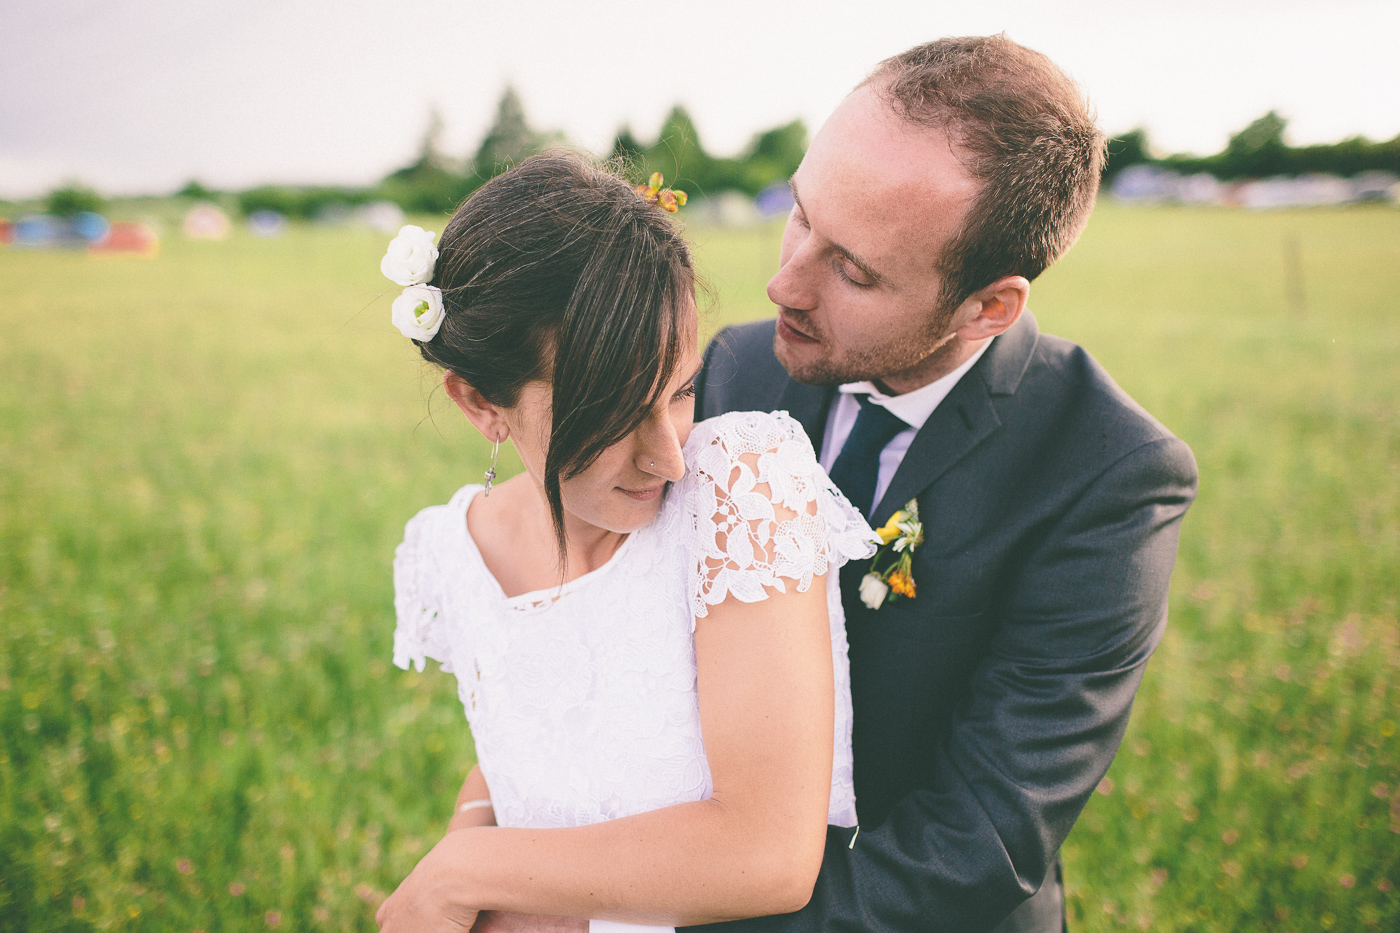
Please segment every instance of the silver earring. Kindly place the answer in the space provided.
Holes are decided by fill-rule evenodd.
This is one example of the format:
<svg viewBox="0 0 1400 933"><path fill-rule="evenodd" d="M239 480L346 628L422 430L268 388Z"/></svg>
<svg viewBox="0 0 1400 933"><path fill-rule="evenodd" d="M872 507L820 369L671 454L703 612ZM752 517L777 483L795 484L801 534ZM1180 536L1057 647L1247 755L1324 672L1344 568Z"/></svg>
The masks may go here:
<svg viewBox="0 0 1400 933"><path fill-rule="evenodd" d="M492 462L490 468L485 471L483 497L488 497L493 487L493 483L497 475L496 470L500 441L499 436L494 443L492 457Z"/></svg>

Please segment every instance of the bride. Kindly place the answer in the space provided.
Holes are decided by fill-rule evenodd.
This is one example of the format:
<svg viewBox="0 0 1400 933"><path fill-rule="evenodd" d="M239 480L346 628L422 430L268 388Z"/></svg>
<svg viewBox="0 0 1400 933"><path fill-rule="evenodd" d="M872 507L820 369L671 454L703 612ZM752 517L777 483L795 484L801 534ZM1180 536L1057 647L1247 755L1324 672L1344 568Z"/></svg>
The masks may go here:
<svg viewBox="0 0 1400 933"><path fill-rule="evenodd" d="M784 413L734 413L693 425L694 380L700 366L692 263L687 246L663 211L673 193L641 190L573 155L535 157L490 182L457 210L435 249L429 233L405 227L381 267L406 290L394 304L395 323L443 373L447 394L489 442L513 441L526 471L493 489L494 471L410 520L393 564L396 593L395 663L404 668L432 657L456 677L480 761L464 782L446 835L381 907L377 918L385 931L466 930L483 910L591 918L594 931L630 924L668 927L798 910L811 897L830 824L854 826L847 648L835 570L846 560L870 556L878 539L822 471L800 426Z"/></svg>

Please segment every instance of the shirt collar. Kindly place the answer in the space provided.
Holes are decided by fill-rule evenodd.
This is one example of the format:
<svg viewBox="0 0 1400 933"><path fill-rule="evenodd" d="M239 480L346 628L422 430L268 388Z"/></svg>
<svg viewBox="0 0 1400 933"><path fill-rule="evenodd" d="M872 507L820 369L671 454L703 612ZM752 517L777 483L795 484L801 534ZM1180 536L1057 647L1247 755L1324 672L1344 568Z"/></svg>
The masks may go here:
<svg viewBox="0 0 1400 933"><path fill-rule="evenodd" d="M937 407L959 381L984 354L993 341L988 340L967 360L956 369L924 386L896 396L889 396L880 392L872 382L864 381L840 385L838 391L844 394L868 394L871 402L884 407L916 430L920 429Z"/></svg>

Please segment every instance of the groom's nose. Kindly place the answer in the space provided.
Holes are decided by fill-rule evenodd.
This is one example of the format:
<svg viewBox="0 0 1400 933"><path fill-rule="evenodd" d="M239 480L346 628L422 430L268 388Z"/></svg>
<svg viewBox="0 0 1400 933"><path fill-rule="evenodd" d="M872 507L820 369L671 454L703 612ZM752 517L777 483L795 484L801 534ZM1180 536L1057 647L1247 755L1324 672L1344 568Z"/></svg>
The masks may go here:
<svg viewBox="0 0 1400 933"><path fill-rule="evenodd" d="M812 309L815 305L812 287L814 281L810 264L809 250L805 249L806 240L800 240L794 243L789 241L789 234L785 232L784 244L779 269L767 284L766 292L770 300L779 307L802 311Z"/></svg>

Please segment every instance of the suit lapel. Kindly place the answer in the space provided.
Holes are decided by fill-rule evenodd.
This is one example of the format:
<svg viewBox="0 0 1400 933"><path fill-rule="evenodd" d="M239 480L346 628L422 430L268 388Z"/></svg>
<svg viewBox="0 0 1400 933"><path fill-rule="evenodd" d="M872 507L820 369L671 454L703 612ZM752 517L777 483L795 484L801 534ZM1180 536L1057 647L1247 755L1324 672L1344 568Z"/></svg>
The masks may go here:
<svg viewBox="0 0 1400 933"><path fill-rule="evenodd" d="M1012 328L996 338L983 357L957 384L920 429L871 517L871 525L877 528L884 524L895 511L936 481L1001 425L992 396L1014 394L1028 365L1038 338L1038 329L1034 319L1027 310Z"/></svg>
<svg viewBox="0 0 1400 933"><path fill-rule="evenodd" d="M1001 424L982 379L964 377L935 410L914 439L871 519L872 526L879 527L898 509L933 483Z"/></svg>

